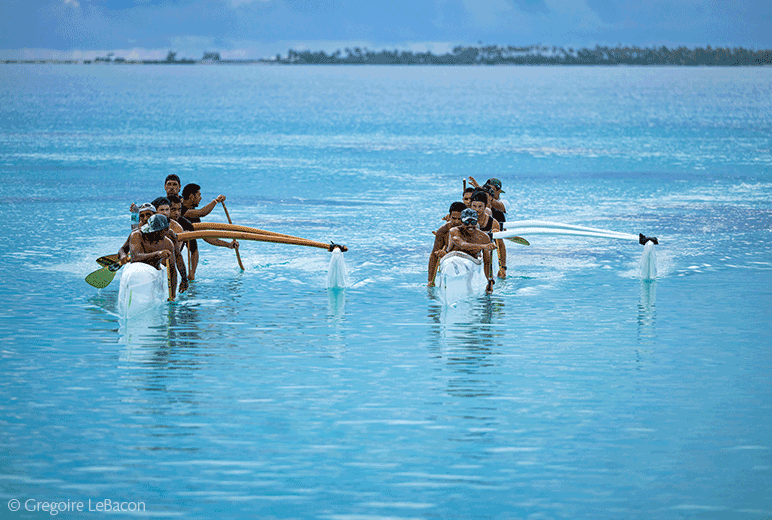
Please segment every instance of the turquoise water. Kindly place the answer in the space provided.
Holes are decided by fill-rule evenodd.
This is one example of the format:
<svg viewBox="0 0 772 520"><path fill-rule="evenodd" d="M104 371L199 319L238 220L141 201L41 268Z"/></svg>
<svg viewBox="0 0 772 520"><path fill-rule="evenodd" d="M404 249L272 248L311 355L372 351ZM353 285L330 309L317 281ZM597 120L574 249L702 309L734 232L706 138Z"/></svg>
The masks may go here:
<svg viewBox="0 0 772 520"><path fill-rule="evenodd" d="M158 518L317 518L341 520L403 518L759 519L772 516L772 471L770 357L772 260L772 77L768 69L519 67L513 68L21 66L0 68L0 201L5 218L0 270L0 518L44 518L51 512L24 510L46 501L84 503L84 512L60 512L61 518L94 518L96 502L143 503L143 516ZM82 281L99 256L117 251L129 231L128 205L157 197L169 172L201 185L205 202L223 192L233 222L345 245L351 288L326 290L327 252L315 249L244 242L240 251L247 271L240 273L232 251L203 245L197 279L177 303L127 323L115 316L118 282L99 292ZM435 230L466 175L501 178L515 218L551 220L657 236L658 279L643 283L636 274L642 248L632 243L587 238L533 236L530 247L509 245L509 279L497 283L494 294L446 308L426 285L427 256ZM227 221L219 206L208 220Z"/></svg>

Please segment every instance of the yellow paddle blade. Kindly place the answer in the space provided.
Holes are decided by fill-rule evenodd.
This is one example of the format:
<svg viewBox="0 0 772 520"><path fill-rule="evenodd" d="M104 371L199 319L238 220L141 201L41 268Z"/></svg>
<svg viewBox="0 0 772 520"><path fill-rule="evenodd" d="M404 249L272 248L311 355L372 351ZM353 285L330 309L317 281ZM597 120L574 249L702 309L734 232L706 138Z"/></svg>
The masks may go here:
<svg viewBox="0 0 772 520"><path fill-rule="evenodd" d="M111 283L115 276L117 269L113 270L109 268L111 266L106 266L89 274L85 279L86 282L96 288L100 289L106 287Z"/></svg>
<svg viewBox="0 0 772 520"><path fill-rule="evenodd" d="M521 237L517 236L513 236L511 237L507 237L506 239L521 245L529 246L530 244L527 240Z"/></svg>

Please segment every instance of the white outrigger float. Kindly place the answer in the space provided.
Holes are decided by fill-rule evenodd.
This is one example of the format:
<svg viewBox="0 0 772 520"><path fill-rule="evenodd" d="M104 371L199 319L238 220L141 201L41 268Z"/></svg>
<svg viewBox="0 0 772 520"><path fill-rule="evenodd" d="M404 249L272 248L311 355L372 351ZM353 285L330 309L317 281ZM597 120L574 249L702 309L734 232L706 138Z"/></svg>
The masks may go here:
<svg viewBox="0 0 772 520"><path fill-rule="evenodd" d="M533 235L561 235L634 241L644 246L644 251L640 263L640 278L645 281L654 280L657 275L655 246L659 240L655 237L648 237L642 234L637 235L583 226L538 220L525 220L506 223L507 229L492 234L493 239L506 239L522 245L531 245L522 237ZM440 299L447 305L451 305L459 301L484 294L487 283L482 258L475 258L465 253L452 252L445 255L440 261L435 283L439 290ZM495 263L497 255L493 254L491 260ZM493 273L497 270L494 264Z"/></svg>
<svg viewBox="0 0 772 520"><path fill-rule="evenodd" d="M476 258L466 253L458 251L453 251L443 256L440 260L437 272L435 285L439 288L440 299L447 305L475 296L482 295L485 291L488 281L484 271L484 263L482 258Z"/></svg>
<svg viewBox="0 0 772 520"><path fill-rule="evenodd" d="M135 262L125 266L122 270L118 300L118 312L121 317L128 319L151 310L167 301L169 296L167 269L163 267L159 270L145 263Z"/></svg>

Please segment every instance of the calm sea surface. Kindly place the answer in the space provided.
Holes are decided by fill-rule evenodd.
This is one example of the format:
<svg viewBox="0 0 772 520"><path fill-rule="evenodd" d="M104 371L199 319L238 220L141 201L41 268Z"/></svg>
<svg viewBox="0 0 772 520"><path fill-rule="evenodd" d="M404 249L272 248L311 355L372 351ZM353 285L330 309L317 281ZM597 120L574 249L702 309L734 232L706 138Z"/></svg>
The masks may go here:
<svg viewBox="0 0 772 520"><path fill-rule="evenodd" d="M141 508L141 513L116 513L154 518L487 519L762 519L772 515L772 69L517 67L436 67L22 66L0 66L0 239L0 518L47 518L43 502L58 502L59 518L99 518L98 504ZM84 282L99 256L115 252L129 233L128 205L161 196L167 173L201 185L205 202L223 193L233 222L345 245L351 287L329 292L325 283L329 253L319 249L243 242L243 274L232 251L203 244L197 279L178 302L126 323L116 315L118 280L99 292ZM659 236L657 280L643 283L636 272L643 248L633 243L576 237L529 236L531 247L509 245L509 279L497 283L494 294L446 308L426 285L426 265L434 231L468 175L501 178L512 208L508 219L543 219ZM219 205L208 220L227 221Z"/></svg>

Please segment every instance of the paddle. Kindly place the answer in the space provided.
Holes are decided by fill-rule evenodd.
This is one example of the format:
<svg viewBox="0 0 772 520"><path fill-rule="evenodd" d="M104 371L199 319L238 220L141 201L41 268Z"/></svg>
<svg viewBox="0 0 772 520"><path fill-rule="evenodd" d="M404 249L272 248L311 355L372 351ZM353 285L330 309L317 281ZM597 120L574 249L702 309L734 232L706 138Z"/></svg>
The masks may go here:
<svg viewBox="0 0 772 520"><path fill-rule="evenodd" d="M238 263L241 270L244 271L244 269L238 248L235 248ZM224 210L229 223L229 224L233 225L227 209L223 201L221 203Z"/></svg>
<svg viewBox="0 0 772 520"><path fill-rule="evenodd" d="M115 274L122 266L121 264L113 263L91 273L85 278L85 281L94 287L99 289L107 287L111 283L115 276Z"/></svg>
<svg viewBox="0 0 772 520"><path fill-rule="evenodd" d="M518 236L514 236L510 237L507 237L506 239L521 245L529 246L530 244L526 239Z"/></svg>
<svg viewBox="0 0 772 520"><path fill-rule="evenodd" d="M96 259L96 263L103 267L111 265L118 262L118 254L113 254L109 255L106 255Z"/></svg>

